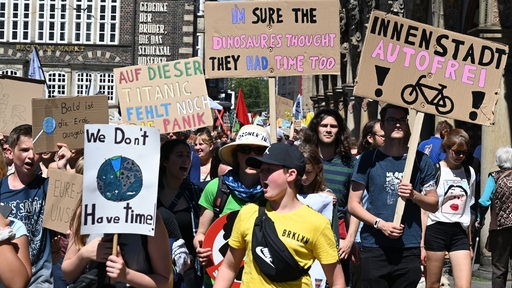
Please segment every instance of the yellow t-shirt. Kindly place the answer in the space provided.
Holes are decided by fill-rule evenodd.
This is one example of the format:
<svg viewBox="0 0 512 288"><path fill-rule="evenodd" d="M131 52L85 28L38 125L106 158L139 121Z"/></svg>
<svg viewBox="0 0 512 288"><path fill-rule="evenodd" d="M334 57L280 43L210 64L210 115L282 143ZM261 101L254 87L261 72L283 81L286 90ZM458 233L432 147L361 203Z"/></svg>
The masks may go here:
<svg viewBox="0 0 512 288"><path fill-rule="evenodd" d="M266 211L269 217L273 220L278 234L280 238L301 266L309 267L316 258L323 264L331 264L338 261L337 249L333 234L329 220L319 213L304 204L298 209L292 212L286 213L273 212L267 203ZM296 281L284 282L278 283L272 282L266 277L262 273L254 262L252 255L252 234L255 220L258 214L258 206L255 204L248 204L241 209L235 222L229 244L233 248L246 250L244 269L242 277L242 287L312 287L311 279L308 274Z"/></svg>

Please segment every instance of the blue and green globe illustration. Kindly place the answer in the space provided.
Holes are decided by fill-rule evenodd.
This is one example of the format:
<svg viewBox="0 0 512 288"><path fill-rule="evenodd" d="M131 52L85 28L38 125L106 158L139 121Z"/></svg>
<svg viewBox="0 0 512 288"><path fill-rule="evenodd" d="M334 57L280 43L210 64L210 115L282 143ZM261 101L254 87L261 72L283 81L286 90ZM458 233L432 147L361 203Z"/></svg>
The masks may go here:
<svg viewBox="0 0 512 288"><path fill-rule="evenodd" d="M139 194L141 190L143 181L142 171L137 163L133 160L129 158L121 156L113 156L113 157L106 159L101 165L98 170L97 177L97 188L101 195L106 199L110 201L119 202L131 200Z"/></svg>
<svg viewBox="0 0 512 288"><path fill-rule="evenodd" d="M53 117L49 116L47 117L45 117L42 124L43 128L43 131L48 134L46 135L51 135L54 131L56 127L56 121Z"/></svg>

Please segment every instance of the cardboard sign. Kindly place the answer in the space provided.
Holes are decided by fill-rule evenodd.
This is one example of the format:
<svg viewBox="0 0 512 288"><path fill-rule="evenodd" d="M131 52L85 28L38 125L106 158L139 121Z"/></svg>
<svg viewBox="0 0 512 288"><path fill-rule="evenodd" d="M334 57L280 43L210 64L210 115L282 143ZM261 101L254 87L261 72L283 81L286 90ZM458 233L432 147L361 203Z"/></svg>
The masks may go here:
<svg viewBox="0 0 512 288"><path fill-rule="evenodd" d="M83 148L84 142L84 124L109 124L108 103L108 97L104 95L102 96L63 97L43 99L32 99L32 110L34 146L35 152L57 151L57 147L56 143L66 143L70 149L74 149Z"/></svg>
<svg viewBox="0 0 512 288"><path fill-rule="evenodd" d="M140 126L124 125L86 124L85 128L84 161L84 175L81 234L110 233L120 233L143 234L153 236L155 231L155 216L158 185L160 138L158 129Z"/></svg>
<svg viewBox="0 0 512 288"><path fill-rule="evenodd" d="M159 128L161 133L175 132L209 126L213 126L213 118L211 112L203 70L200 57L193 58L145 66L133 66L114 69L115 78L119 96L122 119L126 123Z"/></svg>
<svg viewBox="0 0 512 288"><path fill-rule="evenodd" d="M83 176L79 174L64 171L56 169L48 169L48 175L49 181L45 207L45 211L42 226L65 234L70 228L70 222L74 214L82 194L82 190Z"/></svg>
<svg viewBox="0 0 512 288"><path fill-rule="evenodd" d="M277 118L290 119L292 118L293 100L285 98L286 97L277 96L276 99L276 116Z"/></svg>
<svg viewBox="0 0 512 288"><path fill-rule="evenodd" d="M362 53L354 93L355 95L370 98L432 114L454 119L488 125L494 122L494 109L498 98L500 85L508 53L508 46L465 35L452 32L377 11L373 11L370 19Z"/></svg>
<svg viewBox="0 0 512 288"><path fill-rule="evenodd" d="M212 279L215 279L218 273L219 268L223 262L225 256L229 248L228 242L232 232L233 226L239 211L230 212L220 217L214 221L207 231L204 239L203 248L209 248L213 251L209 262L206 266L206 271ZM231 287L236 288L240 287L241 283L241 277L242 273L238 273L236 278L235 278ZM244 261L241 262L241 272L243 269Z"/></svg>
<svg viewBox="0 0 512 288"><path fill-rule="evenodd" d="M295 0L293 1L259 1L237 2L205 2L205 71L207 78L246 77L270 77L315 74L340 74L340 46L339 1L329 0L310 1L306 0Z"/></svg>
<svg viewBox="0 0 512 288"><path fill-rule="evenodd" d="M44 81L12 76L0 75L0 132L8 136L12 129L19 125L32 123L31 104L32 98L44 98L45 86Z"/></svg>

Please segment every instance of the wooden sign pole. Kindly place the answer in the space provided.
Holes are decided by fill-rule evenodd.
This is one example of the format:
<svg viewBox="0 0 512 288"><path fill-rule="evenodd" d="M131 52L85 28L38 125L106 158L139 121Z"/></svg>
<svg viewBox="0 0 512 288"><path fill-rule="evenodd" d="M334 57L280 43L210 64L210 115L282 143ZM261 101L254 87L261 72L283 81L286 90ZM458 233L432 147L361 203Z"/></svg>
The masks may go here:
<svg viewBox="0 0 512 288"><path fill-rule="evenodd" d="M270 137L271 143L275 143L277 140L277 129L276 124L277 126L276 109L276 82L275 77L269 77L268 81L269 97L269 115L270 133Z"/></svg>
<svg viewBox="0 0 512 288"><path fill-rule="evenodd" d="M414 125L411 130L411 136L408 145L409 145L405 167L402 182L407 182L409 184L412 173L413 166L419 141L420 134L424 116L424 112L417 112L415 118ZM399 226L402 217L405 205L405 202L400 196L397 201L393 223Z"/></svg>

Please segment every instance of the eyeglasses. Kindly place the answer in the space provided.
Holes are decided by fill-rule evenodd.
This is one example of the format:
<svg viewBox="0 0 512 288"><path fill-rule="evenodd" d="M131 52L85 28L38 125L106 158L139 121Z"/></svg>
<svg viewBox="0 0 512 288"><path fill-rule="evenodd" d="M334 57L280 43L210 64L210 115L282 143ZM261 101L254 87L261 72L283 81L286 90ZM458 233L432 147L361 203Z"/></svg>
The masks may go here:
<svg viewBox="0 0 512 288"><path fill-rule="evenodd" d="M451 150L454 154L454 155L458 157L465 156L467 155L468 151L466 150L455 150L451 149Z"/></svg>
<svg viewBox="0 0 512 288"><path fill-rule="evenodd" d="M385 139L385 134L380 135L374 132L373 131L372 135L376 136L382 139Z"/></svg>
<svg viewBox="0 0 512 288"><path fill-rule="evenodd" d="M387 124L394 125L398 124L403 125L405 125L407 123L407 119L406 117L402 118L389 117L384 120Z"/></svg>
<svg viewBox="0 0 512 288"><path fill-rule="evenodd" d="M266 151L267 147L257 146L238 146L237 148L237 152L247 155L253 153L257 155L264 155L262 154Z"/></svg>

